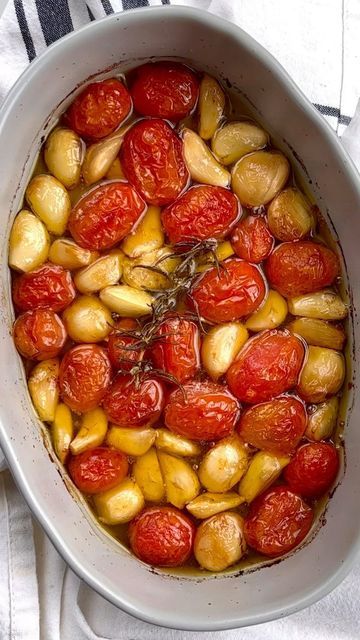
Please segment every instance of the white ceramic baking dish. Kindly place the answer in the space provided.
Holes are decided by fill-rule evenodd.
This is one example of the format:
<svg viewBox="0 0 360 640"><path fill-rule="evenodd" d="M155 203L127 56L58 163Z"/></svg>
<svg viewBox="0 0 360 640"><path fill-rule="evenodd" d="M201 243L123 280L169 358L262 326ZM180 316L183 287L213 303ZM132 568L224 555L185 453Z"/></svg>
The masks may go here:
<svg viewBox="0 0 360 640"><path fill-rule="evenodd" d="M94 23L64 38L51 47L24 73L7 98L0 115L1 306L0 319L0 441L15 479L33 512L59 551L76 573L101 594L129 613L156 624L183 629L216 630L263 622L297 611L325 595L341 581L353 564L360 542L360 452L359 404L357 400L345 429L347 462L346 472L327 509L326 522L311 541L285 560L246 574L219 576L202 579L170 576L145 566L98 527L82 501L73 497L73 490L43 443L44 431L30 404L20 359L14 348L10 332L13 315L9 287L9 272L7 268L7 241L12 221L20 205L25 187L44 136L71 99L77 86L104 71L124 70L151 56L182 57L237 87L249 109L272 133L296 166L305 183L309 183L320 207L336 229L345 257L355 308L359 299L360 257L358 242L360 235L360 186L358 174L332 131L273 58L239 28L210 14L183 7L158 7L115 15ZM360 330L354 321L355 341ZM353 359L353 375L357 365Z"/></svg>

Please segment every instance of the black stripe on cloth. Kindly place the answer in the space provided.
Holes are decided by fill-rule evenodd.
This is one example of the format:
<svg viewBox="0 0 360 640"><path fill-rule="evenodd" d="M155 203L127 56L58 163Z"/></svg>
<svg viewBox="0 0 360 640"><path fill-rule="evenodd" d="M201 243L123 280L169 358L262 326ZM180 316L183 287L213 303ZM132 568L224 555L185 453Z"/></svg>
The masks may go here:
<svg viewBox="0 0 360 640"><path fill-rule="evenodd" d="M149 6L149 4L148 0L122 0L123 8L124 10L137 8Z"/></svg>
<svg viewBox="0 0 360 640"><path fill-rule="evenodd" d="M87 10L89 17L90 21L94 21L95 19L95 17L92 12L88 5L86 5Z"/></svg>
<svg viewBox="0 0 360 640"><path fill-rule="evenodd" d="M325 105L314 103L314 105L319 112L326 116L331 116L337 118L340 124L348 125L351 121L351 117L350 116L342 115L339 108L337 108Z"/></svg>
<svg viewBox="0 0 360 640"><path fill-rule="evenodd" d="M101 0L102 5L107 16L115 12L114 11L111 4L109 0Z"/></svg>
<svg viewBox="0 0 360 640"><path fill-rule="evenodd" d="M67 0L45 0L35 0L40 23L46 44L49 45L73 30L73 26Z"/></svg>
<svg viewBox="0 0 360 640"><path fill-rule="evenodd" d="M26 50L28 58L30 62L36 57L36 53L33 41L27 22L25 14L22 0L14 0L14 6L17 19Z"/></svg>
<svg viewBox="0 0 360 640"><path fill-rule="evenodd" d="M161 0L163 6L164 5L168 5L170 4L170 0Z"/></svg>
<svg viewBox="0 0 360 640"><path fill-rule="evenodd" d="M343 115L340 115L339 118L339 124L348 125L349 125L351 121L351 117Z"/></svg>

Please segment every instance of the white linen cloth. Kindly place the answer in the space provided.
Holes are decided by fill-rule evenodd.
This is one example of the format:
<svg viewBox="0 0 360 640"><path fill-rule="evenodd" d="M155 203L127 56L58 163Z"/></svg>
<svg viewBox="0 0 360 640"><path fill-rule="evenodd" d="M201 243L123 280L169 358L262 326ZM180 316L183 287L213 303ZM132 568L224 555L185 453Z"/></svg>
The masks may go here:
<svg viewBox="0 0 360 640"><path fill-rule="evenodd" d="M273 53L337 132L360 168L360 111L346 130L360 94L360 46L359 42L360 8L359 0L244 0L9 0L0 21L0 102L27 64L50 43L70 30L110 13L138 5L187 4L211 11L237 23ZM340 586L320 602L303 611L284 619L246 629L204 634L167 630L141 622L115 608L79 580L65 564L34 520L13 482L5 461L0 459L0 640L202 640L359 640L360 560ZM0 14L6 2L0 0Z"/></svg>

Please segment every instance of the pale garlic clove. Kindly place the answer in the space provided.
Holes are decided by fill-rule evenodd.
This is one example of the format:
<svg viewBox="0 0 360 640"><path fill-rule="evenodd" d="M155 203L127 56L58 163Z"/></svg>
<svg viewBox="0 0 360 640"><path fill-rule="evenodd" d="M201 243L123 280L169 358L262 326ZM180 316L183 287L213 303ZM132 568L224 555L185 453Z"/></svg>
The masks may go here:
<svg viewBox="0 0 360 640"><path fill-rule="evenodd" d="M187 503L194 499L200 492L200 484L196 473L190 464L182 459L168 454L162 451L158 451L158 458L165 485L166 497L167 502L182 510Z"/></svg>
<svg viewBox="0 0 360 640"><path fill-rule="evenodd" d="M141 489L146 501L155 502L161 502L165 497L165 487L156 450L154 448L150 448L146 453L136 459L133 465L132 472L135 479Z"/></svg>
<svg viewBox="0 0 360 640"><path fill-rule="evenodd" d="M234 509L244 502L244 499L235 492L230 492L222 494L206 492L196 497L196 498L186 505L186 509L196 518L201 519L206 519L216 514L230 509Z"/></svg>
<svg viewBox="0 0 360 640"><path fill-rule="evenodd" d="M201 352L201 358L203 366L206 371L213 380L216 380L226 372L247 340L249 336L247 329L239 322L230 322L212 327L205 336L202 343Z"/></svg>
<svg viewBox="0 0 360 640"><path fill-rule="evenodd" d="M227 165L232 164L248 153L262 149L269 143L269 135L258 125L249 121L241 121L239 122L230 122L217 130L212 140L212 150L215 155L222 164Z"/></svg>
<svg viewBox="0 0 360 640"><path fill-rule="evenodd" d="M232 246L229 241L223 241L218 244L215 249L215 255L218 262L221 262L234 255L234 251ZM213 267L215 263L214 255L210 252L200 259L196 271L200 273L205 271L208 269Z"/></svg>
<svg viewBox="0 0 360 640"><path fill-rule="evenodd" d="M126 523L133 519L143 508L145 504L144 497L138 484L131 478L125 478L120 484L111 489L94 496L94 502L99 520L105 524L112 525L116 525Z"/></svg>
<svg viewBox="0 0 360 640"><path fill-rule="evenodd" d="M106 415L102 408L98 407L82 415L80 428L70 445L70 450L73 455L77 455L87 450L101 445L103 442L106 436L108 424Z"/></svg>
<svg viewBox="0 0 360 640"><path fill-rule="evenodd" d="M210 492L221 493L230 490L241 478L247 469L248 463L248 454L245 446L237 435L234 434L221 440L207 452L200 463L198 473L201 484Z"/></svg>
<svg viewBox="0 0 360 640"><path fill-rule="evenodd" d="M61 463L64 464L67 458L69 452L71 440L73 439L74 426L71 412L67 405L61 403L57 405L55 412L54 420L51 427L51 434L53 446L56 454Z"/></svg>
<svg viewBox="0 0 360 640"><path fill-rule="evenodd" d="M63 235L66 229L71 207L71 203L69 195L62 183L53 176L44 174L39 174L31 180L26 190L26 199L32 210L44 223L50 233L57 236Z"/></svg>
<svg viewBox="0 0 360 640"><path fill-rule="evenodd" d="M183 149L185 161L192 179L196 182L217 186L228 187L230 183L230 174L215 158L206 144L199 135L189 129L183 129Z"/></svg>
<svg viewBox="0 0 360 640"><path fill-rule="evenodd" d="M27 272L35 269L45 262L48 256L50 241L48 233L45 226L39 218L29 211L23 210L17 214L10 233L9 244L9 266L14 269L21 272Z"/></svg>
<svg viewBox="0 0 360 640"><path fill-rule="evenodd" d="M147 292L125 285L117 285L107 287L100 292L100 298L102 301L111 311L116 313L122 317L129 317L134 318L144 316L150 314L154 298Z"/></svg>
<svg viewBox="0 0 360 640"><path fill-rule="evenodd" d="M81 247L74 241L65 237L56 239L51 245L49 252L48 259L54 264L60 265L66 269L72 270L87 266L93 261L94 256L98 255L97 253Z"/></svg>
<svg viewBox="0 0 360 640"><path fill-rule="evenodd" d="M335 397L330 398L330 399L315 406L313 411L308 415L308 424L305 432L305 436L312 441L320 441L325 440L331 437L336 427L339 405L339 399Z"/></svg>
<svg viewBox="0 0 360 640"><path fill-rule="evenodd" d="M96 343L105 339L110 332L113 324L111 314L107 306L100 301L97 297L87 296L79 296L64 310L62 318L69 336L76 342Z"/></svg>
<svg viewBox="0 0 360 640"><path fill-rule="evenodd" d="M114 425L109 429L106 441L109 446L116 448L129 455L138 457L144 455L154 443L157 436L156 430L149 427L139 428L131 428L119 427Z"/></svg>
<svg viewBox="0 0 360 640"><path fill-rule="evenodd" d="M239 561L246 551L247 547L244 532L244 520L239 514L232 512L224 512L213 516L201 523L197 530L194 542L194 554L196 559L200 566L209 571L215 572L222 571Z"/></svg>
<svg viewBox="0 0 360 640"><path fill-rule="evenodd" d="M280 475L283 469L289 463L291 458L289 456L281 455L265 451L259 451L252 458L246 473L242 479L239 486L239 495L248 503L252 502L257 496L268 488Z"/></svg>
<svg viewBox="0 0 360 640"><path fill-rule="evenodd" d="M196 443L184 437L178 435L164 428L158 428L156 431L156 437L155 444L156 448L167 453L184 457L191 457L200 455L201 451L201 447Z"/></svg>
<svg viewBox="0 0 360 640"><path fill-rule="evenodd" d="M288 179L290 172L290 166L286 157L280 151L256 151L241 158L235 165L232 171L232 188L236 195L239 197L241 204L251 207L256 207L266 204L272 200L276 195L285 185Z"/></svg>
<svg viewBox="0 0 360 640"><path fill-rule="evenodd" d="M297 188L289 187L278 194L269 205L267 213L268 225L270 230L276 238L282 241L291 241L300 239L305 237L316 227L311 205Z"/></svg>
<svg viewBox="0 0 360 640"><path fill-rule="evenodd" d="M164 247L143 255L135 259L125 259L123 262L123 269L122 280L129 286L139 289L154 290L154 291L169 288L170 282L168 277L180 263L179 259L173 257L173 250L169 247ZM153 270L145 267L160 269L163 274ZM172 256L166 259L167 255Z"/></svg>
<svg viewBox="0 0 360 640"><path fill-rule="evenodd" d="M41 420L48 422L53 422L59 398L58 380L59 372L59 363L58 359L49 359L41 362L34 367L28 379L28 386L33 404Z"/></svg>
<svg viewBox="0 0 360 640"><path fill-rule="evenodd" d="M199 135L205 140L212 138L222 118L225 106L225 95L219 83L212 77L204 73L204 76L200 84L199 99Z"/></svg>
<svg viewBox="0 0 360 640"><path fill-rule="evenodd" d="M142 255L147 254L161 248L164 243L164 234L161 221L161 211L159 207L153 206L149 206L145 214L141 219L134 231L127 235L121 244L121 248L128 257L136 259Z"/></svg>
<svg viewBox="0 0 360 640"><path fill-rule="evenodd" d="M51 132L46 142L44 152L44 160L51 174L61 182L66 188L70 189L76 186L80 180L81 166L84 145L79 136L71 129L60 127Z"/></svg>
<svg viewBox="0 0 360 640"><path fill-rule="evenodd" d="M89 146L86 151L82 167L82 174L86 185L90 185L102 179L108 172L112 166L118 154L128 127L123 127L107 137Z"/></svg>
<svg viewBox="0 0 360 640"><path fill-rule="evenodd" d="M302 337L308 344L342 351L346 339L346 335L343 327L334 325L325 320L310 318L297 318L286 326L290 331Z"/></svg>
<svg viewBox="0 0 360 640"><path fill-rule="evenodd" d="M345 362L343 354L338 351L321 347L313 346L309 346L306 360L301 372L298 387L298 391L300 395L306 402L313 403L323 402L329 396L336 395L341 388L345 377Z"/></svg>
<svg viewBox="0 0 360 640"><path fill-rule="evenodd" d="M309 318L316 318L326 320L343 320L347 315L348 311L345 304L339 295L330 289L319 291L287 299L289 312L296 316L303 316Z"/></svg>
<svg viewBox="0 0 360 640"><path fill-rule="evenodd" d="M254 332L257 332L269 329L273 329L281 325L285 321L288 311L287 301L275 290L269 290L267 298L259 310L250 315L245 324L246 328Z"/></svg>
<svg viewBox="0 0 360 640"><path fill-rule="evenodd" d="M109 254L100 257L86 267L78 271L74 277L74 282L77 288L81 293L86 294L94 293L104 288L118 283L122 274L123 254L119 251L114 251Z"/></svg>
<svg viewBox="0 0 360 640"><path fill-rule="evenodd" d="M110 180L116 180L123 179L125 180L126 178L124 173L122 167L119 157L116 157L106 174L106 178Z"/></svg>

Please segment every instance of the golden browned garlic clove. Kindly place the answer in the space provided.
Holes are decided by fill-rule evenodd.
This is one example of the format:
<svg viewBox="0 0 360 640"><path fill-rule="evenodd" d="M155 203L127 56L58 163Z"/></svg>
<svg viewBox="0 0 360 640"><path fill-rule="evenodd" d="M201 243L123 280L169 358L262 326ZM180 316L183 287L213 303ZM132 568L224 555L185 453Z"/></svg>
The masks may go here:
<svg viewBox="0 0 360 640"><path fill-rule="evenodd" d="M145 504L144 497L138 484L131 478L125 478L119 485L107 491L94 495L94 502L99 520L105 524L114 525L126 523L133 519L143 508Z"/></svg>
<svg viewBox="0 0 360 640"><path fill-rule="evenodd" d="M237 162L232 171L232 189L239 198L241 203L251 207L255 207L266 204L272 200L276 195L285 185L288 179L290 171L290 166L286 157L280 151L257 151L243 157Z"/></svg>
<svg viewBox="0 0 360 640"><path fill-rule="evenodd" d="M199 135L205 140L212 138L222 118L225 106L225 95L219 83L212 77L204 73L204 76L200 84L199 101Z"/></svg>
<svg viewBox="0 0 360 640"><path fill-rule="evenodd" d="M92 261L95 252L83 248L76 244L76 242L68 238L57 238L51 245L48 258L52 263L57 264L69 270L77 269L89 265Z"/></svg>
<svg viewBox="0 0 360 640"><path fill-rule="evenodd" d="M311 318L297 318L288 324L287 328L291 331L301 336L307 343L311 345L334 349L338 350L342 350L346 339L346 335L343 327L336 326L324 320Z"/></svg>
<svg viewBox="0 0 360 640"><path fill-rule="evenodd" d="M97 343L105 339L111 331L112 325L112 317L109 310L97 297L87 296L80 296L73 301L65 310L62 317L68 334L75 342Z"/></svg>
<svg viewBox="0 0 360 640"><path fill-rule="evenodd" d="M128 257L135 259L144 254L147 254L161 248L164 243L164 234L161 221L161 211L159 207L153 206L149 206L146 212L133 232L132 232L122 241L121 248Z"/></svg>
<svg viewBox="0 0 360 640"><path fill-rule="evenodd" d="M290 461L290 457L265 451L258 451L253 457L246 473L242 479L239 486L239 493L248 504L256 497L270 486L280 475L283 469Z"/></svg>
<svg viewBox="0 0 360 640"><path fill-rule="evenodd" d="M151 314L152 303L154 302L154 298L147 292L125 285L116 285L107 287L100 292L100 298L102 301L111 311L116 313L122 317L128 317L135 318Z"/></svg>
<svg viewBox="0 0 360 640"><path fill-rule="evenodd" d="M70 444L71 454L77 455L87 450L101 445L103 442L106 436L108 424L106 415L102 408L98 407L82 415L80 430Z"/></svg>
<svg viewBox="0 0 360 640"><path fill-rule="evenodd" d="M126 179L122 167L119 157L116 157L106 174L106 178L110 180L110 179L113 180Z"/></svg>
<svg viewBox="0 0 360 640"><path fill-rule="evenodd" d="M56 359L49 359L41 362L34 367L28 379L28 386L33 404L41 420L48 422L53 422L59 398L58 380L59 370L59 361Z"/></svg>
<svg viewBox="0 0 360 640"><path fill-rule="evenodd" d="M247 329L239 322L230 322L212 327L205 336L202 343L201 353L201 357L204 368L212 379L216 380L226 372L247 340L249 336Z"/></svg>
<svg viewBox="0 0 360 640"><path fill-rule="evenodd" d="M100 257L86 267L77 272L74 277L74 282L78 290L82 293L87 294L94 293L109 286L114 285L120 280L122 273L123 254L119 251L115 251L111 253Z"/></svg>
<svg viewBox="0 0 360 640"><path fill-rule="evenodd" d="M147 452L136 459L132 468L132 472L136 481L140 487L146 501L155 502L161 502L165 497L165 487L156 450L154 448L150 448Z"/></svg>
<svg viewBox="0 0 360 640"><path fill-rule="evenodd" d="M73 438L73 431L74 431L72 415L70 410L65 404L61 403L57 405L55 412L54 420L51 427L51 436L55 452L60 462L64 464L68 455L71 441Z"/></svg>
<svg viewBox="0 0 360 640"><path fill-rule="evenodd" d="M57 236L63 235L65 231L70 213L71 207L71 203L69 195L62 183L51 175L39 174L31 180L26 190L26 199L32 210L44 223L50 233Z"/></svg>
<svg viewBox="0 0 360 640"><path fill-rule="evenodd" d="M336 395L340 389L344 381L345 375L345 363L343 354L335 350L314 346L309 346L306 360L301 373L298 385L298 390L300 395L306 402L315 403L323 402L329 396Z"/></svg>
<svg viewBox="0 0 360 640"><path fill-rule="evenodd" d="M66 188L70 189L76 186L80 179L81 165L83 150L83 144L79 136L71 129L60 127L51 132L45 144L44 159L48 169Z"/></svg>
<svg viewBox="0 0 360 640"><path fill-rule="evenodd" d="M109 429L106 441L108 445L122 451L128 455L135 456L143 456L150 448L154 444L157 434L156 430L149 427L139 428L129 428L113 426Z"/></svg>
<svg viewBox="0 0 360 640"><path fill-rule="evenodd" d="M9 266L17 271L28 272L38 267L46 261L48 254L50 243L50 239L45 226L37 216L26 210L21 210L15 218L10 234L9 243Z"/></svg>
<svg viewBox="0 0 360 640"><path fill-rule="evenodd" d="M206 492L196 497L196 498L186 505L186 509L196 518L201 519L205 519L223 511L236 508L237 507L244 502L244 499L235 492L230 492L222 494Z"/></svg>
<svg viewBox="0 0 360 640"><path fill-rule="evenodd" d="M234 255L234 251L230 242L228 241L224 241L219 243L215 249L215 253L217 261L221 262L225 260L230 256ZM199 259L199 263L196 269L197 272L201 273L214 266L215 262L213 253L209 252Z"/></svg>
<svg viewBox="0 0 360 640"><path fill-rule="evenodd" d="M309 439L315 441L321 441L330 438L335 430L339 406L339 401L337 397L333 397L326 401L314 406L314 410L309 415L307 428L304 435Z"/></svg>
<svg viewBox="0 0 360 640"><path fill-rule="evenodd" d="M183 131L183 148L185 161L192 179L196 182L217 186L228 187L230 182L230 174L215 158L206 144L199 135L186 127Z"/></svg>
<svg viewBox="0 0 360 640"><path fill-rule="evenodd" d="M273 329L281 325L285 321L288 311L287 302L277 291L269 290L267 298L261 308L250 316L245 323L246 328L252 331L257 332L269 329Z"/></svg>
<svg viewBox="0 0 360 640"><path fill-rule="evenodd" d="M212 140L212 149L215 155L223 165L227 165L232 164L248 153L262 149L268 144L269 138L268 133L255 123L248 121L241 121L227 123L216 132Z"/></svg>
<svg viewBox="0 0 360 640"><path fill-rule="evenodd" d="M267 215L270 230L276 238L282 241L292 241L306 237L315 226L315 222L310 203L305 198L303 194L297 189L290 187L279 193L269 205Z"/></svg>
<svg viewBox="0 0 360 640"><path fill-rule="evenodd" d="M287 299L288 303L289 312L294 315L327 320L341 320L345 318L348 312L345 304L339 295L330 289L327 289Z"/></svg>
<svg viewBox="0 0 360 640"><path fill-rule="evenodd" d="M124 136L128 127L123 127L100 141L89 146L86 151L84 161L82 167L82 174L86 185L90 185L100 180L108 173L120 150Z"/></svg>
<svg viewBox="0 0 360 640"><path fill-rule="evenodd" d="M197 530L194 543L194 551L195 557L201 567L209 571L222 571L239 561L246 551L246 544L244 532L244 520L239 514L232 512L223 512L214 516L200 524Z"/></svg>
<svg viewBox="0 0 360 640"><path fill-rule="evenodd" d="M208 491L218 493L225 492L231 489L240 479L246 471L248 464L248 456L247 449L237 435L234 434L221 440L208 451L203 458L199 466L198 474L201 483Z"/></svg>
<svg viewBox="0 0 360 640"><path fill-rule="evenodd" d="M164 428L158 428L156 431L156 437L155 444L156 448L167 453L184 457L190 457L199 455L201 452L201 447L196 443L188 439L178 435Z"/></svg>
<svg viewBox="0 0 360 640"><path fill-rule="evenodd" d="M194 499L200 492L200 484L196 473L190 464L184 460L168 454L162 451L158 451L158 458L165 485L166 497L167 501L179 509L183 509L187 503Z"/></svg>
<svg viewBox="0 0 360 640"><path fill-rule="evenodd" d="M164 247L143 255L135 259L125 259L123 263L123 269L122 280L128 285L137 289L155 290L167 289L170 285L170 281L168 277L180 263L179 258L170 257L166 259L166 255L173 256L173 251L170 247L164 246ZM161 270L164 274L159 273L145 267L154 267Z"/></svg>

